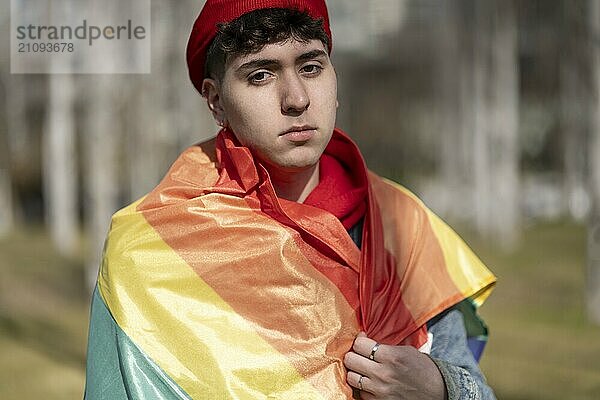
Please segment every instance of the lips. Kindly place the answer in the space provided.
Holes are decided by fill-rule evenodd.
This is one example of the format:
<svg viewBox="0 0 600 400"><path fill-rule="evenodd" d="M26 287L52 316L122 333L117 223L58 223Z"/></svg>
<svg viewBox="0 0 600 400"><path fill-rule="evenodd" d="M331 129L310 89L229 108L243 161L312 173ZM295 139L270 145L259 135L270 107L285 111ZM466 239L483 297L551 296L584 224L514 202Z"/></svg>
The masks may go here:
<svg viewBox="0 0 600 400"><path fill-rule="evenodd" d="M306 125L301 126L295 126L288 129L279 135L290 141L295 142L305 142L311 139L317 132L316 128L312 126Z"/></svg>

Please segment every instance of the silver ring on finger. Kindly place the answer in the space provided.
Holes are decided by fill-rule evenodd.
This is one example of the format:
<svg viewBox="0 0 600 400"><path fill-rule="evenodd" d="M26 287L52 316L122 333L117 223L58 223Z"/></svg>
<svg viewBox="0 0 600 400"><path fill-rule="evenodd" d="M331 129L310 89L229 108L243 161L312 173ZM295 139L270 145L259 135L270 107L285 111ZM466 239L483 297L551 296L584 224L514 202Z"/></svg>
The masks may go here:
<svg viewBox="0 0 600 400"><path fill-rule="evenodd" d="M363 385L362 381L364 377L364 376L361 375L358 380L358 386L361 391L365 390L363 389Z"/></svg>
<svg viewBox="0 0 600 400"><path fill-rule="evenodd" d="M369 357L369 359L375 361L375 354L379 348L380 347L380 343L376 343L372 348Z"/></svg>

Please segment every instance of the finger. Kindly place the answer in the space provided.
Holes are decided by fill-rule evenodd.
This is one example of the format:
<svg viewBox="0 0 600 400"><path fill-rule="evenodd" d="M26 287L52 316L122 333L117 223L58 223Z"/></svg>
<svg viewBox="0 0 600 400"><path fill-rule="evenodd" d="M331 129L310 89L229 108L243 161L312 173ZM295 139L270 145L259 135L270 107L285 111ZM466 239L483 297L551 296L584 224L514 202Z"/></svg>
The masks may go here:
<svg viewBox="0 0 600 400"><path fill-rule="evenodd" d="M375 400L377 397L373 394L369 392L363 391L361 391L360 394L360 400Z"/></svg>
<svg viewBox="0 0 600 400"><path fill-rule="evenodd" d="M347 382L353 387L357 389L361 390L361 398L362 396L362 392L369 391L370 385L372 383L368 377L357 373L353 371L349 371L347 375Z"/></svg>
<svg viewBox="0 0 600 400"><path fill-rule="evenodd" d="M350 370L358 373L362 375L366 375L371 376L373 372L374 368L378 367L377 363L356 353L352 352L347 352L344 358L344 364L346 368Z"/></svg>
<svg viewBox="0 0 600 400"><path fill-rule="evenodd" d="M353 347L354 352L363 356L370 359L371 354L375 347L378 343L376 341L365 336L366 337L357 336L354 342ZM387 345L379 344L379 347L376 349L373 360L377 362L381 361L381 357L378 357L381 353L383 349Z"/></svg>

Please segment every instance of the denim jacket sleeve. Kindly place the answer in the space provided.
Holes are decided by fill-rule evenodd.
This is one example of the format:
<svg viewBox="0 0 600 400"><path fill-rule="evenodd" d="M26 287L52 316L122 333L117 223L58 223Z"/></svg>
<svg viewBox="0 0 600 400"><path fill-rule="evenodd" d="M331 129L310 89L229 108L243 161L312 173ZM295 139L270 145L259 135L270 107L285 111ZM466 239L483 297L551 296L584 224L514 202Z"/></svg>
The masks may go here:
<svg viewBox="0 0 600 400"><path fill-rule="evenodd" d="M438 367L443 377L447 390L448 400L495 400L495 396L492 390L487 384L485 378L467 345L466 330L461 312L455 309L451 309L430 321L428 325L428 330L433 336L432 346L430 356Z"/></svg>

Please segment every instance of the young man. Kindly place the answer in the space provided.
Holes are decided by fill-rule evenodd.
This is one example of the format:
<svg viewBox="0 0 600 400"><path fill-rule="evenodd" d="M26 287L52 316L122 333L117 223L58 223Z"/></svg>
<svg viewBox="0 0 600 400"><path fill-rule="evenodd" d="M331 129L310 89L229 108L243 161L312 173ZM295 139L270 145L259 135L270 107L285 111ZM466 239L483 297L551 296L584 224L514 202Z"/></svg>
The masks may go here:
<svg viewBox="0 0 600 400"><path fill-rule="evenodd" d="M404 189L368 171L357 147L343 132L334 128L337 105L336 74L330 60L331 38L326 7L322 0L208 0L192 29L187 52L191 81L204 97L221 129L216 139L185 150L156 189L142 199L114 215L93 302L89 343L86 395L88 399L276 398L287 399L337 398L388 399L493 399L470 348L467 336L486 334L474 311L489 294L496 279L449 228ZM464 319L477 329L466 332Z"/></svg>

